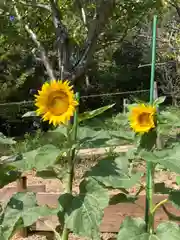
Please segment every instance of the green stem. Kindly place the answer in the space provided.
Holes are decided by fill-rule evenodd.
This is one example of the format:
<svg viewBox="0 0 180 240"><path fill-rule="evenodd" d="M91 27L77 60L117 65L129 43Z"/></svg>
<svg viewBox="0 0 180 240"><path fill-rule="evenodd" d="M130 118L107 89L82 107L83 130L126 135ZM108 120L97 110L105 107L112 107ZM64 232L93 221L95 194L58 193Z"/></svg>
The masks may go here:
<svg viewBox="0 0 180 240"><path fill-rule="evenodd" d="M152 211L152 214L155 214L156 210L161 206L168 202L168 199L165 199L163 200L157 204L155 206Z"/></svg>
<svg viewBox="0 0 180 240"><path fill-rule="evenodd" d="M73 133L73 139L74 143L76 142L77 138L78 124L78 110L79 110L77 106L75 113L74 114L74 118ZM76 149L74 147L72 150L71 159L72 157L72 161L74 164L75 153ZM80 96L78 92L76 94L76 99L79 103L80 97Z"/></svg>
<svg viewBox="0 0 180 240"><path fill-rule="evenodd" d="M154 165L151 163L147 163L147 187L146 191L148 192L146 194L147 206L146 206L148 213L147 217L148 216L146 220L147 220L146 225L147 223L147 230L149 233L153 233L154 229L154 215L152 211L154 207L153 201L154 185Z"/></svg>
<svg viewBox="0 0 180 240"><path fill-rule="evenodd" d="M146 227L148 232L153 232L154 224L154 214L152 213L153 207L153 201L154 175L154 167L153 163L149 162L147 164L146 183L146 202L145 217ZM153 35L152 40L152 54L151 71L150 90L150 104L153 104L154 96L154 79L155 73L156 55L156 36L157 20L157 16L154 16L153 23Z"/></svg>
<svg viewBox="0 0 180 240"><path fill-rule="evenodd" d="M72 194L72 190L74 175L74 162L75 152L75 148L71 146L68 152L68 170L67 183L65 191L67 193ZM72 146L76 141L77 137L78 121L78 108L77 108L74 114L73 125L73 131L72 136L70 132L72 125L68 126L68 142L72 143ZM68 227L67 229L65 225L64 226L62 234L62 240L68 240L69 232ZM79 101L79 93L76 93L76 100Z"/></svg>

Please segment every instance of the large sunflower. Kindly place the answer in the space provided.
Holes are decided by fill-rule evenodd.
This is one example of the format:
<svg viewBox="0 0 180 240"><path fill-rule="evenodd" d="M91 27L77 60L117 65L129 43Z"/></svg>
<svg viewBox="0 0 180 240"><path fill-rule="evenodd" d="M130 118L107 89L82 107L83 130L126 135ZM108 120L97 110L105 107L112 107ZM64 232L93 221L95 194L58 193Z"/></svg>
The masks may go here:
<svg viewBox="0 0 180 240"><path fill-rule="evenodd" d="M66 124L74 114L75 108L78 104L78 103L75 99L74 93L71 86L70 85L69 81L60 81L53 80L49 83L44 83L41 90L39 92L38 90L38 95L35 95L35 105L36 105L38 109L36 111L37 115L41 115L43 120L53 124L55 126L62 123Z"/></svg>
<svg viewBox="0 0 180 240"><path fill-rule="evenodd" d="M155 125L156 108L153 106L151 105L140 104L133 106L130 111L129 117L130 125L134 132L142 134L148 132L152 129L155 128L156 123Z"/></svg>

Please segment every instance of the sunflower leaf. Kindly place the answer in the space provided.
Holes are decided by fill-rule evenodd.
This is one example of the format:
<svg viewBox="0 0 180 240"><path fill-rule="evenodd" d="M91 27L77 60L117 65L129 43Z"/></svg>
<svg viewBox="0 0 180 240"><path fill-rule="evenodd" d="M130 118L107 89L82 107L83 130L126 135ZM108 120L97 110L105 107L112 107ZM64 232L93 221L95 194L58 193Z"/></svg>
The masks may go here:
<svg viewBox="0 0 180 240"><path fill-rule="evenodd" d="M35 111L28 111L30 112L26 112L26 113L22 115L22 118L29 117L37 117L37 115Z"/></svg>
<svg viewBox="0 0 180 240"><path fill-rule="evenodd" d="M180 240L180 229L178 224L173 222L165 222L158 225L156 232L156 236L158 236L154 239L161 240Z"/></svg>
<svg viewBox="0 0 180 240"><path fill-rule="evenodd" d="M19 178L21 174L19 171L15 171L13 167L9 166L4 165L6 164L1 164L0 167L0 188L1 188L10 183L13 182Z"/></svg>
<svg viewBox="0 0 180 240"><path fill-rule="evenodd" d="M136 201L138 197L131 195L133 196L129 195L128 195L124 193L119 193L117 194L112 196L109 202L110 205L115 205L119 203L135 203L135 201Z"/></svg>
<svg viewBox="0 0 180 240"><path fill-rule="evenodd" d="M94 118L94 117L99 115L106 111L107 110L113 107L115 104L111 104L113 105L108 105L94 110L86 112L79 114L78 119L79 122L81 122L88 119Z"/></svg>
<svg viewBox="0 0 180 240"><path fill-rule="evenodd" d="M172 203L177 209L180 209L180 191L177 191L173 190L175 191L171 191L169 195L169 199Z"/></svg>
<svg viewBox="0 0 180 240"><path fill-rule="evenodd" d="M105 187L110 188L119 189L126 188L130 188L134 186L140 179L142 175L143 174L139 172L130 176L129 171L129 163L128 158L124 156L116 158L112 156L109 156L99 161L96 165L92 167L90 171L86 173L86 177L91 177L105 186Z"/></svg>
<svg viewBox="0 0 180 240"><path fill-rule="evenodd" d="M48 139L52 139L55 142L64 142L67 138L67 127L63 125L59 125L56 129L48 131L46 134L46 136Z"/></svg>
<svg viewBox="0 0 180 240"><path fill-rule="evenodd" d="M154 163L158 163L162 165L166 168L178 174L180 174L180 163L179 159L180 155L180 146L178 143L177 145L170 149L164 149L159 151L149 152L144 150L139 153L139 157L143 158L144 160L149 161Z"/></svg>
<svg viewBox="0 0 180 240"><path fill-rule="evenodd" d="M180 185L180 176L178 176L177 175L176 180L177 185Z"/></svg>
<svg viewBox="0 0 180 240"><path fill-rule="evenodd" d="M108 206L109 198L108 191L101 186L98 182L91 178L87 180L83 180L80 185L80 191L79 195L75 196L67 196L66 199L61 196L59 200L60 205L65 209L65 213L61 213L61 215L59 215L60 219L65 219L65 225L76 234L83 237L88 237L92 239L100 239L100 234L99 227L101 223L103 216L104 212L104 208ZM69 201L69 207L67 204L67 198Z"/></svg>
<svg viewBox="0 0 180 240"><path fill-rule="evenodd" d="M39 217L43 217L57 213L46 206L38 206L36 201L36 197L35 193L31 193L30 192L26 193L17 193L11 198L6 207L3 214L1 221L1 239L6 239L4 240L10 239L16 227L17 228L22 227L26 227L31 225L35 222L36 222Z"/></svg>
<svg viewBox="0 0 180 240"><path fill-rule="evenodd" d="M145 149L149 151L152 150L152 149L156 143L157 136L157 132L154 130L151 131L142 135L140 140L140 144L139 147Z"/></svg>
<svg viewBox="0 0 180 240"><path fill-rule="evenodd" d="M177 223L169 222L162 223L158 226L155 234L151 234L147 233L144 220L139 218L135 218L127 217L122 224L120 228L120 230L118 234L117 240L122 240L126 239L131 240L180 240L180 229Z"/></svg>
<svg viewBox="0 0 180 240"><path fill-rule="evenodd" d="M163 103L166 99L166 96L162 96L156 99L155 100L153 104L153 105L158 106Z"/></svg>
<svg viewBox="0 0 180 240"><path fill-rule="evenodd" d="M50 145L44 145L44 146L28 152L22 154L22 160L17 161L9 164L9 165L14 167L18 169L23 172L25 171L29 171L30 170L35 169L38 171L46 170L49 166L53 166L55 164L60 153L60 150L56 147L54 145L48 144Z"/></svg>
<svg viewBox="0 0 180 240"><path fill-rule="evenodd" d="M81 148L91 148L96 147L96 148L100 147L107 146L106 142L111 138L111 135L108 133L109 132L104 130L96 131L89 127L79 127L77 133L77 140L79 141Z"/></svg>
<svg viewBox="0 0 180 240"><path fill-rule="evenodd" d="M117 237L117 240L122 240L126 239L131 240L150 240L156 240L156 238L151 238L150 234L146 232L145 228L146 229L144 220L140 218L135 218L127 217L123 222L120 228L120 230Z"/></svg>
<svg viewBox="0 0 180 240"><path fill-rule="evenodd" d="M7 137L3 135L4 134L0 132L0 146L1 144L4 145L12 145L16 143L15 139L14 141L13 138L7 138Z"/></svg>

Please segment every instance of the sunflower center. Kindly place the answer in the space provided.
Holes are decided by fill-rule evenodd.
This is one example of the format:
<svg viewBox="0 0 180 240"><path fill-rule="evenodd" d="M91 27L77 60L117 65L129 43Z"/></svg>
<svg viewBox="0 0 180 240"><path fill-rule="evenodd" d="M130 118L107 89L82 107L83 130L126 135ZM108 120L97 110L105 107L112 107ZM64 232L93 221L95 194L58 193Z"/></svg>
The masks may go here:
<svg viewBox="0 0 180 240"><path fill-rule="evenodd" d="M138 121L140 125L145 125L149 124L150 118L150 113L149 113L144 112L140 114L138 118Z"/></svg>
<svg viewBox="0 0 180 240"><path fill-rule="evenodd" d="M49 110L53 115L57 116L61 115L67 111L69 107L69 102L68 95L63 92L59 91L55 92L54 92L49 96L48 101L48 106Z"/></svg>

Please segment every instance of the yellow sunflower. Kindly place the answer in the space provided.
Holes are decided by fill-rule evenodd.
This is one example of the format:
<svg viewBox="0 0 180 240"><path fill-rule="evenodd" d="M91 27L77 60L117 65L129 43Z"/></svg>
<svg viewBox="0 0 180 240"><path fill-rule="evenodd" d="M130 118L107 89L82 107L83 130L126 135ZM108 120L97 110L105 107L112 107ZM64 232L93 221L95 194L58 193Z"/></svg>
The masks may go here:
<svg viewBox="0 0 180 240"><path fill-rule="evenodd" d="M134 106L131 108L129 117L130 125L134 132L142 134L148 132L152 129L155 128L155 124L156 108L153 106L151 105L139 104L135 106Z"/></svg>
<svg viewBox="0 0 180 240"><path fill-rule="evenodd" d="M55 126L62 123L66 124L74 114L75 108L78 104L78 103L75 99L74 93L71 86L70 85L69 81L60 81L53 80L49 83L44 83L41 90L39 92L38 90L38 95L35 95L35 105L37 106L37 110L36 111L37 115L42 116L43 121L49 121L49 123L51 123Z"/></svg>

